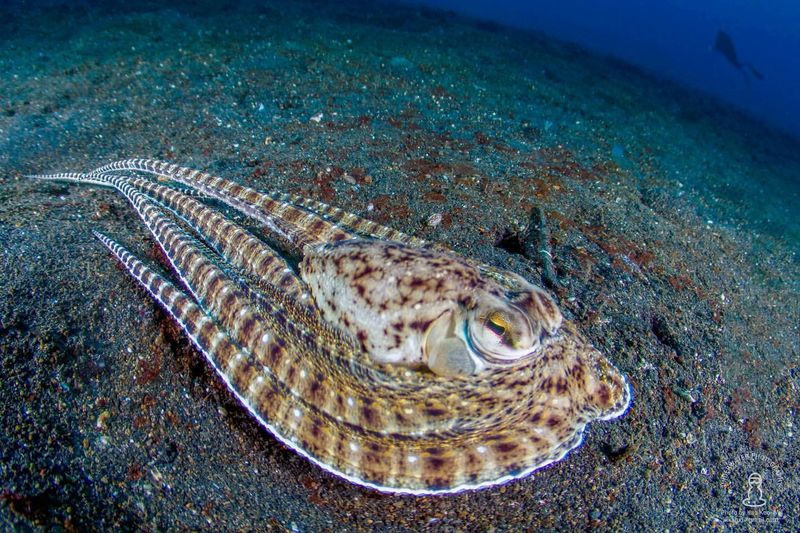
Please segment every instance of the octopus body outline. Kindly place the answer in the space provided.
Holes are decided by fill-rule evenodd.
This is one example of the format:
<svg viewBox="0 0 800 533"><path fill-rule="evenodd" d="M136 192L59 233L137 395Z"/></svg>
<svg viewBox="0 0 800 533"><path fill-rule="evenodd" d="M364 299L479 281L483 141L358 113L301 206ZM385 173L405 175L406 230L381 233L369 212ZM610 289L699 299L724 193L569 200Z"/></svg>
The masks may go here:
<svg viewBox="0 0 800 533"><path fill-rule="evenodd" d="M516 275L317 201L286 193L264 193L206 173L151 159L129 159L105 165L91 172L38 175L31 178L93 184L116 189L126 197L157 242L186 292L102 233L93 232L127 271L176 321L246 409L283 444L339 478L382 492L418 495L452 493L494 486L525 476L562 458L581 443L587 423L619 417L628 409L632 392L624 376L578 332L574 324L563 319L550 295ZM270 240L235 223L203 202L203 197L221 201L263 226ZM390 339L412 340L410 352L418 359L380 361ZM352 309L364 305L377 311L356 317ZM302 256L296 272L285 254ZM437 268L450 268L444 281L431 273ZM184 189L163 185L147 176L180 184ZM442 286L455 279L449 292ZM405 272L410 282L397 281Z"/></svg>

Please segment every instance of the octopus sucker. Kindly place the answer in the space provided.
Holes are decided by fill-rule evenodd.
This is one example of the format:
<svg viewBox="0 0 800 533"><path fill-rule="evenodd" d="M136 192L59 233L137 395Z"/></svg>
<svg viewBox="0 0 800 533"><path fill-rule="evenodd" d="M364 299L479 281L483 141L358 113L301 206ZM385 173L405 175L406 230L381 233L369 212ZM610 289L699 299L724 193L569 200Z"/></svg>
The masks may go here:
<svg viewBox="0 0 800 533"><path fill-rule="evenodd" d="M389 493L410 494L450 493L498 485L522 477L561 458L580 444L587 423L622 416L631 401L627 379L562 316L554 299L544 290L512 272L505 271L317 201L279 192L266 193L202 172L155 160L134 159L113 163L87 173L64 173L32 177L98 185L115 189L128 200L158 244L184 290L101 233L94 233L130 274L172 316L247 410L279 441L327 471L356 484ZM248 230L203 202L204 197L222 201L263 227L264 235ZM164 177L181 185L165 186ZM298 263L284 259L287 255L300 258Z"/></svg>

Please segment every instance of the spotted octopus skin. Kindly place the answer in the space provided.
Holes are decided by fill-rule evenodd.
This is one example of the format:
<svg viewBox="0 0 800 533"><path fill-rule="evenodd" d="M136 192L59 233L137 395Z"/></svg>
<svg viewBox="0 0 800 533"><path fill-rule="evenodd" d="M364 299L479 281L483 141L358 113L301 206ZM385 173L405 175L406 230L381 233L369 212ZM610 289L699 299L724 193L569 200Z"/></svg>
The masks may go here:
<svg viewBox="0 0 800 533"><path fill-rule="evenodd" d="M301 265L301 276L309 287L316 303L325 318L332 323L337 323L355 335L365 352L370 353L377 362L398 364L415 367L422 366L424 337L433 321L446 312L468 303L483 280L479 276L477 270L464 262L426 249L412 248L395 243L380 241L351 240L317 246L306 254Z"/></svg>
<svg viewBox="0 0 800 533"><path fill-rule="evenodd" d="M363 350L379 363L389 363L421 368L426 365L424 344L433 322L446 313L464 316L459 322L460 327L468 320L467 316L479 301L491 297L498 302L507 304L505 292L499 284L482 276L477 268L454 254L428 248L412 247L395 242L360 239L355 239L307 247L299 273L310 289L317 306L327 320L355 336ZM561 325L561 315L549 297L534 290L527 293L522 305L529 305L546 316L546 321Z"/></svg>
<svg viewBox="0 0 800 533"><path fill-rule="evenodd" d="M316 302L311 278L332 275L357 276L381 254L432 262L433 277L424 276L425 289L415 293L413 279L396 283L397 294L387 288L379 301L396 303L411 332L413 306L399 304L403 298L420 298L423 321L440 310L435 299L426 301L430 292L453 290L444 300L460 303L464 284L471 279L481 290L509 289L517 277L455 254L427 249L422 241L321 203L281 193L262 193L212 175L153 160L124 160L89 173L39 176L43 178L113 187L126 197L189 290L188 294L105 235L96 235L130 274L171 315L246 409L278 440L330 473L365 487L396 494L437 494L484 488L519 478L562 458L580 443L587 423L619 417L630 405L630 389L624 376L567 321L563 321L537 356L509 367L491 368L472 376L442 377L426 371L375 362L361 340L346 334L331 320L344 320L352 311L344 298L345 313L330 315L329 303ZM249 233L216 210L174 190L130 174L132 172L161 175L224 202L281 235L295 251L307 251L298 275L255 234ZM330 257L318 264L313 249L321 246L320 258L327 246L357 253L359 246L370 249L361 265L341 265L325 274L337 262ZM375 296L393 274L391 269L376 275L372 292ZM437 288L435 273L442 270L449 273ZM183 220L180 225L164 206Z"/></svg>

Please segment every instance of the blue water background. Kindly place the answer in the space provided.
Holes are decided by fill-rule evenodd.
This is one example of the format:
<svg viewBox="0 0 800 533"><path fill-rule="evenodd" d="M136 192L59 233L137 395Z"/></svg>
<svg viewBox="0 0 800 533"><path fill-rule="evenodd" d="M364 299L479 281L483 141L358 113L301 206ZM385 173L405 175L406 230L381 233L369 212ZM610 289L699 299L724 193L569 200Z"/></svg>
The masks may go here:
<svg viewBox="0 0 800 533"><path fill-rule="evenodd" d="M800 0L577 0L405 0L405 3L421 4L445 9L510 26L538 31L566 41L577 43L595 51L617 57L661 76L707 92L744 110L754 116L800 139ZM731 35L739 61L752 63L764 76L763 80L751 79L748 85L741 73L713 48L716 35L721 30Z"/></svg>

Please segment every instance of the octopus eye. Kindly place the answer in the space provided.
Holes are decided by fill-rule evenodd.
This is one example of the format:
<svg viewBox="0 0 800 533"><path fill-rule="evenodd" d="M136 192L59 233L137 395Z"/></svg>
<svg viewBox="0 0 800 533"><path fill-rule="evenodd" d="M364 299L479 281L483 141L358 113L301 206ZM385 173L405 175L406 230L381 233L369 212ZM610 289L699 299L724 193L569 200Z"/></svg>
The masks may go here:
<svg viewBox="0 0 800 533"><path fill-rule="evenodd" d="M495 311L486 319L485 326L498 337L504 337L509 329L509 324L505 317L499 312Z"/></svg>
<svg viewBox="0 0 800 533"><path fill-rule="evenodd" d="M534 354L540 346L540 336L539 325L531 322L521 309L510 303L487 299L487 306L475 311L473 319L469 320L465 332L465 340L475 356L487 363L495 365L509 364Z"/></svg>

